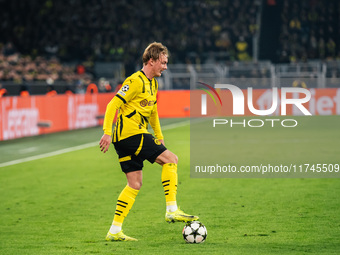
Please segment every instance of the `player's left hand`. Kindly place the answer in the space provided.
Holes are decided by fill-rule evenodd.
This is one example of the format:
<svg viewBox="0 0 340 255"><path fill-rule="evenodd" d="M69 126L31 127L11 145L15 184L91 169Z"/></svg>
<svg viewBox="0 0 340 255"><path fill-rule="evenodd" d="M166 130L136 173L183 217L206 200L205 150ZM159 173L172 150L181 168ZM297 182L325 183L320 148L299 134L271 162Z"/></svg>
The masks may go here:
<svg viewBox="0 0 340 255"><path fill-rule="evenodd" d="M164 139L159 139L159 140L165 147Z"/></svg>
<svg viewBox="0 0 340 255"><path fill-rule="evenodd" d="M111 143L111 136L106 134L104 134L101 139L99 143L101 151L104 153L106 153L108 150Z"/></svg>

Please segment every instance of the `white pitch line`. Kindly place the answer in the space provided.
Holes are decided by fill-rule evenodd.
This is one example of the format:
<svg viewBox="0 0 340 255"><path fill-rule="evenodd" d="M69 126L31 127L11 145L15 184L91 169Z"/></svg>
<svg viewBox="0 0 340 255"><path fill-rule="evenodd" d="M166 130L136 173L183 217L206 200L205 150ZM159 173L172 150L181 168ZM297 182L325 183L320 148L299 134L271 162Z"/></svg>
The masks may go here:
<svg viewBox="0 0 340 255"><path fill-rule="evenodd" d="M81 145L67 148L51 152L38 155L24 158L6 162L2 163L0 163L0 168L3 167L14 165L39 159L41 159L62 154L79 150L91 147L98 146L99 146L99 141L95 142L88 143ZM188 125L191 122L188 120L180 122L179 122L172 124L167 125L162 128L162 130L167 130Z"/></svg>
<svg viewBox="0 0 340 255"><path fill-rule="evenodd" d="M92 142L90 143L89 143L77 146L67 148L51 152L38 155L24 158L16 160L0 163L0 167L3 167L17 164L21 163L35 160L45 158L62 154L79 150L87 148L92 147L99 144L99 142Z"/></svg>
<svg viewBox="0 0 340 255"><path fill-rule="evenodd" d="M166 125L160 129L163 131L164 130L168 130L180 127L185 126L190 124L190 120L186 120L186 121L179 122L171 124Z"/></svg>

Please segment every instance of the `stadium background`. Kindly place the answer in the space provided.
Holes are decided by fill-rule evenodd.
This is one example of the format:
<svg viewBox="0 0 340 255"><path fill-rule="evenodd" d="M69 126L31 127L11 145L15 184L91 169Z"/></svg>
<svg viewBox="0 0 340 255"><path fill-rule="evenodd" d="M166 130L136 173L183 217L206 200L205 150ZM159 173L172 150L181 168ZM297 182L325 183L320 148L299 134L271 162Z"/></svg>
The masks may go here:
<svg viewBox="0 0 340 255"><path fill-rule="evenodd" d="M190 96L189 90L197 87L197 82L216 83L237 81L240 87L251 84L259 99L268 88L285 86L306 87L312 91L314 105L307 105L313 114L327 116L297 117L302 124L298 132L266 129L261 133L249 129L237 130L230 134L231 144L238 144L229 152L234 162L249 162L278 157L286 164L303 158L304 162L338 164L339 159L340 69L340 3L335 0L293 0L180 1L90 0L55 1L51 0L13 1L0 0L0 141L0 155L1 208L0 219L0 250L2 254L80 254L117 254L122 253L168 254L170 249L176 254L210 253L215 254L337 254L339 248L339 179L226 179L198 180L189 178L190 140L189 136ZM147 164L144 187L126 226L129 232L136 231L137 237L144 241L137 244L107 244L102 240L110 223L114 200L124 181L112 149L108 155L101 155L96 145L100 139L102 118L107 103L126 77L141 68L141 51L152 41L162 41L170 50L169 66L160 79L159 104L167 145L179 155L181 160L180 172L179 197L186 211L198 212L208 231L208 241L201 247L184 246L180 234L182 226L163 225L163 199L155 166ZM141 214L146 219L140 222Z"/></svg>

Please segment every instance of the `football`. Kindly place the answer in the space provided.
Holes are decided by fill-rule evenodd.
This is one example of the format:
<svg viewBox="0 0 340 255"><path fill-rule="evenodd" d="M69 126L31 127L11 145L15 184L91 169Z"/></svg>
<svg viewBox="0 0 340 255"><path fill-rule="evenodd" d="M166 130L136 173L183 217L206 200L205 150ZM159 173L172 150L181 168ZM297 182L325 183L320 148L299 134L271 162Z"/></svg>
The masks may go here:
<svg viewBox="0 0 340 255"><path fill-rule="evenodd" d="M184 227L182 232L184 240L188 243L201 243L205 241L207 236L207 230L206 228L201 222L197 221L192 221L194 222L188 222Z"/></svg>

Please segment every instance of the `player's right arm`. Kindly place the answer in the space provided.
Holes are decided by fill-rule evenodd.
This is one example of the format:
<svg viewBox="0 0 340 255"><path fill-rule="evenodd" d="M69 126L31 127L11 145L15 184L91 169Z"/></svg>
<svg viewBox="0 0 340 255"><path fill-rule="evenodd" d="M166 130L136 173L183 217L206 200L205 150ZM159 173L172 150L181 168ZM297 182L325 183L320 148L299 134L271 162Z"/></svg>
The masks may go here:
<svg viewBox="0 0 340 255"><path fill-rule="evenodd" d="M112 134L112 127L114 118L118 109L123 105L124 102L121 98L120 100L120 95L117 93L108 104L106 108L105 116L104 117L103 128L104 134L111 136Z"/></svg>
<svg viewBox="0 0 340 255"><path fill-rule="evenodd" d="M99 143L101 151L104 153L108 150L112 140L111 136L112 134L112 127L114 118L117 111L121 106L123 104L118 100L117 99L117 94L109 103L107 106L105 114L104 119L103 127L104 133Z"/></svg>
<svg viewBox="0 0 340 255"><path fill-rule="evenodd" d="M109 145L110 147L111 140L111 136L106 134L104 134L101 139L99 143L101 151L104 153L107 151L108 151Z"/></svg>
<svg viewBox="0 0 340 255"><path fill-rule="evenodd" d="M110 145L112 140L111 135L112 137L112 128L113 122L116 112L120 109L122 105L128 102L134 97L138 90L138 86L135 85L137 84L133 84L133 80L127 80L122 87L107 105L105 114L104 119L103 128L104 134L101 139L99 144L100 144L101 151L105 153L108 149Z"/></svg>
<svg viewBox="0 0 340 255"><path fill-rule="evenodd" d="M135 81L130 79L125 81L123 86L122 87L112 99L108 104L105 113L103 126L104 134L110 135L111 137L112 133L112 126L113 122L116 112L120 109L122 105L127 103L135 96L138 91L138 83L135 83Z"/></svg>

